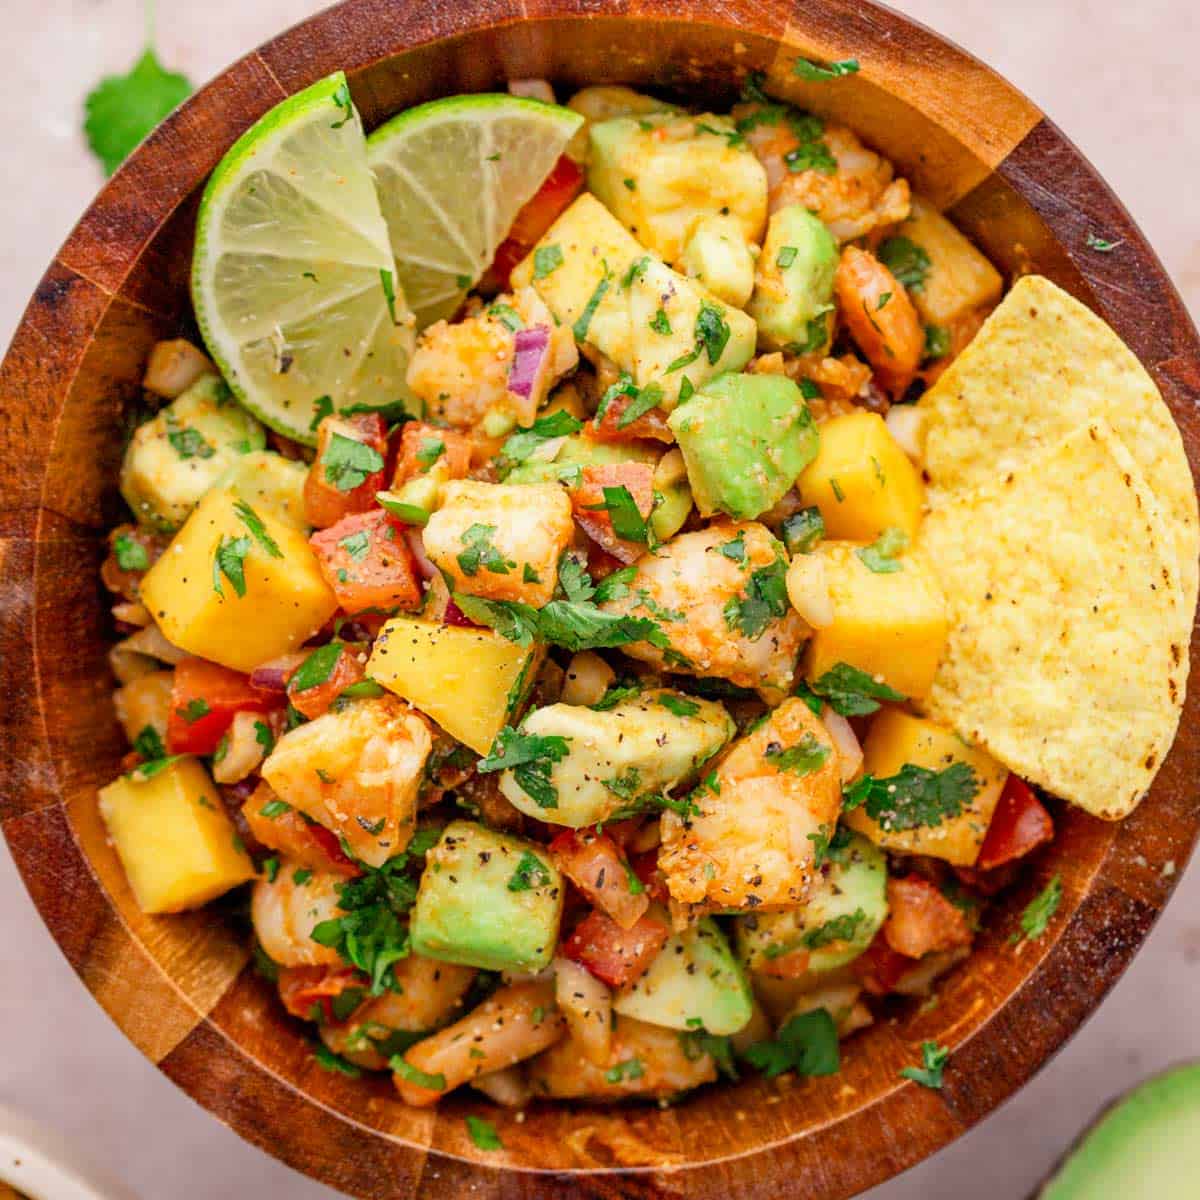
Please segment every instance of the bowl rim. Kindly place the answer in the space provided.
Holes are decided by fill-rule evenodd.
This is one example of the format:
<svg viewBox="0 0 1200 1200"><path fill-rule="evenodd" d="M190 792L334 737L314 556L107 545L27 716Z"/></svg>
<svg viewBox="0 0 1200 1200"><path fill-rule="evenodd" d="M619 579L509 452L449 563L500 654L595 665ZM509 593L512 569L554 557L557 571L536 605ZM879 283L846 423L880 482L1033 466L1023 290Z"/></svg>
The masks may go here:
<svg viewBox="0 0 1200 1200"><path fill-rule="evenodd" d="M37 411L31 425L50 439L96 328L154 237L248 124L279 98L341 66L350 76L413 46L529 20L693 20L735 31L765 14L783 22L770 33L792 55L859 58L869 75L883 42L899 33L918 41L945 64L971 72L1032 117L1027 131L991 169L1022 195L1064 246L1100 314L1130 343L1167 395L1192 457L1200 444L1200 340L1161 264L1124 208L1075 146L1024 97L965 51L902 14L865 0L854 3L849 26L845 0L814 0L794 10L788 0L690 0L599 6L592 0L457 0L455 4L412 5L398 15L385 0L345 0L260 46L210 82L154 132L97 196L50 266L0 368L0 386L20 376L38 346L47 360L38 387L16 390ZM847 1195L892 1177L960 1135L1026 1082L1079 1027L1118 979L1162 910L1200 833L1200 811L1180 800L1166 813L1169 829L1154 833L1150 813L1161 819L1168 779L1193 778L1200 764L1191 699L1175 745L1149 797L1135 816L1110 830L1107 849L1055 937L1030 949L1031 966L1023 981L953 1053L964 1082L940 1094L898 1084L875 1101L805 1135L793 1134L730 1157L669 1167L593 1168L554 1172L518 1165L497 1167L408 1144L358 1123L277 1078L199 1011L187 1036L155 1064L244 1138L329 1185L362 1189L362 1180L263 1123L261 1109L239 1103L239 1085L259 1087L303 1111L295 1128L307 1127L412 1181L413 1195L453 1195L455 1187L499 1196L511 1172L542 1176L529 1194L575 1196L585 1176L640 1173L646 1195L664 1194L765 1196L780 1191L778 1172L796 1169L800 1142L843 1150L872 1125L905 1129L905 1137L843 1179L819 1181L827 1197ZM82 901L112 906L69 823L57 767L47 748L41 670L23 632L31 619L40 545L64 522L46 493L47 461L23 480L0 467L0 560L11 568L14 603L0 611L0 684L10 685L21 668L32 671L38 702L29 715L7 712L0 731L0 825L42 918L85 984L143 1052L147 1041L86 970L86 938L72 909ZM47 312L36 300L63 294L82 321L64 344L47 348ZM1085 233L1120 230L1122 255L1099 255L1086 250ZM1143 850L1152 843L1174 850L1174 874L1147 870ZM71 905L45 887L46 870L72 883ZM206 1054L225 1057L221 1079L203 1083ZM1061 188L1051 191L1040 179L1049 163ZM0 413L0 429L15 427L19 413ZM839 43L852 25L861 41ZM776 1158L778 1170L763 1171L765 1157Z"/></svg>

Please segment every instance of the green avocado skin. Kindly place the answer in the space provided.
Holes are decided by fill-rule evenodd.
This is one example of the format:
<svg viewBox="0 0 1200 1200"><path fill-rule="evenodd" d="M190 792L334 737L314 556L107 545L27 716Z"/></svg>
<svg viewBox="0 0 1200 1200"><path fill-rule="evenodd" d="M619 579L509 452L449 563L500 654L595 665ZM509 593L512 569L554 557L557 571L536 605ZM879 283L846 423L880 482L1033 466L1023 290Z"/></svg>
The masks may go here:
<svg viewBox="0 0 1200 1200"><path fill-rule="evenodd" d="M427 858L410 924L412 951L437 960L488 970L540 971L550 964L557 941L563 903L562 877L542 847L468 821L455 821L447 825L439 841Z"/></svg>
<svg viewBox="0 0 1200 1200"><path fill-rule="evenodd" d="M709 382L670 415L669 424L683 453L695 501L703 517L721 511L738 520L751 520L778 503L817 454L819 434L798 385L785 376L728 373Z"/></svg>
<svg viewBox="0 0 1200 1200"><path fill-rule="evenodd" d="M1171 1069L1143 1083L1107 1108L1084 1134L1036 1194L1033 1200L1193 1200L1200 1195L1200 1063L1191 1063Z"/></svg>

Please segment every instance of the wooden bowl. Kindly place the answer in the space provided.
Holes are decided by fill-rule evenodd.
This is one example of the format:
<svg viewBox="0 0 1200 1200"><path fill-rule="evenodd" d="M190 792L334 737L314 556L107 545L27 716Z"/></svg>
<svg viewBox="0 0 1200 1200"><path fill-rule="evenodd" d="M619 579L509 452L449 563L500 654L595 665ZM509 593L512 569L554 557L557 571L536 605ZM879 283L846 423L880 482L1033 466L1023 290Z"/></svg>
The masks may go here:
<svg viewBox="0 0 1200 1200"><path fill-rule="evenodd" d="M351 0L286 33L230 68L163 124L102 191L41 281L1 371L0 682L9 701L0 730L0 821L35 903L76 972L131 1040L192 1096L254 1143L324 1182L360 1197L845 1197L898 1173L961 1133L1022 1085L1099 1004L1159 915L1200 828L1194 782L1200 770L1195 686L1176 743L1144 805L1124 824L1105 824L1071 809L1058 813L1059 837L991 915L973 956L942 985L937 1006L903 1008L845 1045L843 1073L831 1078L712 1087L672 1108L534 1107L519 1121L475 1095L450 1097L436 1113L403 1107L386 1079L353 1081L317 1067L306 1032L286 1015L248 966L245 940L217 913L150 919L137 910L98 818L94 791L116 773L124 745L110 702L108 609L96 576L105 530L115 518L123 404L138 394L142 365L153 341L191 329L186 282L197 197L205 178L240 132L281 97L343 67L368 125L408 105L447 93L502 88L507 77L548 77L564 87L617 80L731 100L745 70L765 70L772 93L845 119L1011 272L1031 267L1051 277L1109 320L1154 375L1174 413L1193 461L1200 455L1200 345L1176 292L1131 219L1081 155L1029 101L968 55L899 15L860 0L463 0L439 3ZM1037 944L1010 945L1017 914L1056 871L1063 877L1064 903L1050 933ZM927 1038L953 1047L943 1091L925 1090L898 1077ZM794 56L859 59L862 72L830 84L802 84L789 70ZM463 1112L487 1112L506 1149L484 1154L468 1139ZM1119 243L1105 255L1086 246L1089 232Z"/></svg>

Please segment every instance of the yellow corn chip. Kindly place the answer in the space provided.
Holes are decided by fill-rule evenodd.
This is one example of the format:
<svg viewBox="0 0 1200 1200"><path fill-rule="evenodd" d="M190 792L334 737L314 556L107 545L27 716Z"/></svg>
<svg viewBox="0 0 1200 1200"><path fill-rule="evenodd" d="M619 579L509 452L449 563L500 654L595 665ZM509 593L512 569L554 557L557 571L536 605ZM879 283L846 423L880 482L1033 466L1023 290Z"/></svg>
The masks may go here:
<svg viewBox="0 0 1200 1200"><path fill-rule="evenodd" d="M1184 693L1190 609L1185 609L1177 579L1175 549L1158 504L1133 459L1105 421L1096 420L998 475L987 486L953 497L927 515L918 542L942 581L950 617L949 641L927 705L930 712L1027 779L1103 818L1125 817L1142 798L1174 737Z"/></svg>

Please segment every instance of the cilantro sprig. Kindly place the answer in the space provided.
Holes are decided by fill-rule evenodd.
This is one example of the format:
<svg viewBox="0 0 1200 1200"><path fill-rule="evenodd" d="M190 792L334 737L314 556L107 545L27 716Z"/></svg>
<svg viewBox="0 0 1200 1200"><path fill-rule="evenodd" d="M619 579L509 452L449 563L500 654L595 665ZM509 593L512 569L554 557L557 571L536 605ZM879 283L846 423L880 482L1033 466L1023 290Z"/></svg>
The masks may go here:
<svg viewBox="0 0 1200 1200"><path fill-rule="evenodd" d="M770 1078L791 1071L808 1076L834 1075L841 1065L836 1024L826 1009L822 1008L791 1017L779 1030L774 1040L755 1043L746 1049L744 1058Z"/></svg>
<svg viewBox="0 0 1200 1200"><path fill-rule="evenodd" d="M816 700L808 706L819 714L821 701L826 701L836 713L846 717L870 715L879 709L881 701L901 702L906 698L890 686L873 678L865 672L846 663L840 662L815 680L797 687L797 694L808 701Z"/></svg>
<svg viewBox="0 0 1200 1200"><path fill-rule="evenodd" d="M558 804L557 790L551 781L553 766L568 756L570 739L559 735L545 735L525 734L506 725L498 734L489 755L478 763L477 769L480 774L512 769L515 782L542 808L555 808Z"/></svg>
<svg viewBox="0 0 1200 1200"><path fill-rule="evenodd" d="M981 785L973 769L968 763L956 762L940 771L908 763L904 764L896 775L880 779L867 774L844 791L844 812L862 806L869 817L890 833L940 825L943 821L960 816L977 794Z"/></svg>

